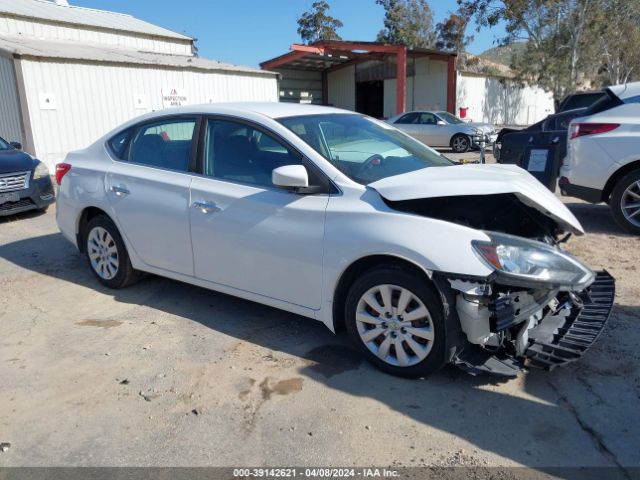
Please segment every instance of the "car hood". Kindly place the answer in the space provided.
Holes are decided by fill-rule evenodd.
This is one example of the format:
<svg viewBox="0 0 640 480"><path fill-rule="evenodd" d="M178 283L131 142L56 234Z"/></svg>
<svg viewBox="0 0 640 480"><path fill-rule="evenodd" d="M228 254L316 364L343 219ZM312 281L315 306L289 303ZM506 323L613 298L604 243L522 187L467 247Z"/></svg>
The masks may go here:
<svg viewBox="0 0 640 480"><path fill-rule="evenodd" d="M581 235L584 231L580 223L576 218L556 196L526 171L514 165L467 165L425 168L420 170L390 177L368 184L384 198L392 202L425 198L502 194L514 193L522 203L535 209L554 220L562 229Z"/></svg>
<svg viewBox="0 0 640 480"><path fill-rule="evenodd" d="M29 171L33 169L34 165L33 157L21 151L12 149L13 150L0 150L0 174Z"/></svg>

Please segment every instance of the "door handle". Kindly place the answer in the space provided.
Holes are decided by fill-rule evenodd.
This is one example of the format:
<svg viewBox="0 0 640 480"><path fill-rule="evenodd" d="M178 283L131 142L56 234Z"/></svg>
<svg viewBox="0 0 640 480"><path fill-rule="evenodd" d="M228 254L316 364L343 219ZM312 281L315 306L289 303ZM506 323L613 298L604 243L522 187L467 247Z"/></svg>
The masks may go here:
<svg viewBox="0 0 640 480"><path fill-rule="evenodd" d="M220 212L222 209L213 202L199 201L194 201L191 206L196 209L200 210L202 213L207 214L211 213Z"/></svg>
<svg viewBox="0 0 640 480"><path fill-rule="evenodd" d="M110 190L118 196L124 196L130 194L129 190L123 186L111 186Z"/></svg>
<svg viewBox="0 0 640 480"><path fill-rule="evenodd" d="M550 142L551 145L555 145L559 144L560 140L560 138L559 136L555 136Z"/></svg>

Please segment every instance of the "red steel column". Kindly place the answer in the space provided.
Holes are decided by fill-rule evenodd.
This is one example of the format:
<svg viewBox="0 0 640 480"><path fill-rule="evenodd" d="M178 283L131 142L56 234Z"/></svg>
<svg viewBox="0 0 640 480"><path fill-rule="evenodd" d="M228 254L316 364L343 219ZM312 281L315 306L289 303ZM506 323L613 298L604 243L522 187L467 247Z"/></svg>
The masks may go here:
<svg viewBox="0 0 640 480"><path fill-rule="evenodd" d="M457 81L456 62L456 56L449 56L448 61L447 88L447 111L455 115L456 113L456 85Z"/></svg>
<svg viewBox="0 0 640 480"><path fill-rule="evenodd" d="M403 46L398 48L397 55L396 87L397 88L396 95L396 115L404 112L406 108L406 86L407 48Z"/></svg>

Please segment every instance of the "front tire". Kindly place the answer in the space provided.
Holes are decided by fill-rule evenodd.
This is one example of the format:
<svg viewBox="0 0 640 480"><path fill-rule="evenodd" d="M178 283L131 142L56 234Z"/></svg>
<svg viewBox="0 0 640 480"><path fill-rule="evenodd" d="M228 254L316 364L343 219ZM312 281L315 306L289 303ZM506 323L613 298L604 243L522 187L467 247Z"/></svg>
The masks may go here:
<svg viewBox="0 0 640 480"><path fill-rule="evenodd" d="M108 288L117 289L123 288L134 283L139 279L140 273L133 268L122 238L112 220L104 215L100 215L90 220L86 227L85 244L85 254L90 268L99 281Z"/></svg>
<svg viewBox="0 0 640 480"><path fill-rule="evenodd" d="M629 232L640 236L640 170L636 170L631 172L618 181L612 192L609 204L614 218L618 224Z"/></svg>
<svg viewBox="0 0 640 480"><path fill-rule="evenodd" d="M468 136L463 134L457 134L452 137L451 142L451 146L452 150L456 153L465 153L470 150L471 146L471 142Z"/></svg>
<svg viewBox="0 0 640 480"><path fill-rule="evenodd" d="M423 275L392 266L380 266L367 271L355 281L348 293L345 305L345 321L346 327L356 347L368 361L381 370L397 376L413 378L426 376L441 368L445 363L445 335L442 304L435 290Z"/></svg>

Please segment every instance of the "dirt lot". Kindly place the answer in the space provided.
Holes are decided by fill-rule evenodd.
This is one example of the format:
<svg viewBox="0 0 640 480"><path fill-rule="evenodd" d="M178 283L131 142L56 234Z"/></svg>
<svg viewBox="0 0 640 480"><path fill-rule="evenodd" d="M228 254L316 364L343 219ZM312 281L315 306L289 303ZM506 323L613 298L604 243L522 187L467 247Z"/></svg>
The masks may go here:
<svg viewBox="0 0 640 480"><path fill-rule="evenodd" d="M11 447L0 455L0 466L261 466L348 465L369 466L465 465L470 466L640 466L640 354L640 259L639 238L625 235L612 221L605 206L594 206L564 199L589 233L569 241L568 248L595 268L607 268L618 280L615 312L603 336L578 364L551 372L533 371L507 383L468 375L452 367L420 382L388 377L359 360L343 337L335 337L320 323L224 295L152 276L128 289L114 292L101 287L90 273L82 257L58 234L53 207L47 214L23 215L0 222L0 442L11 442Z"/></svg>

